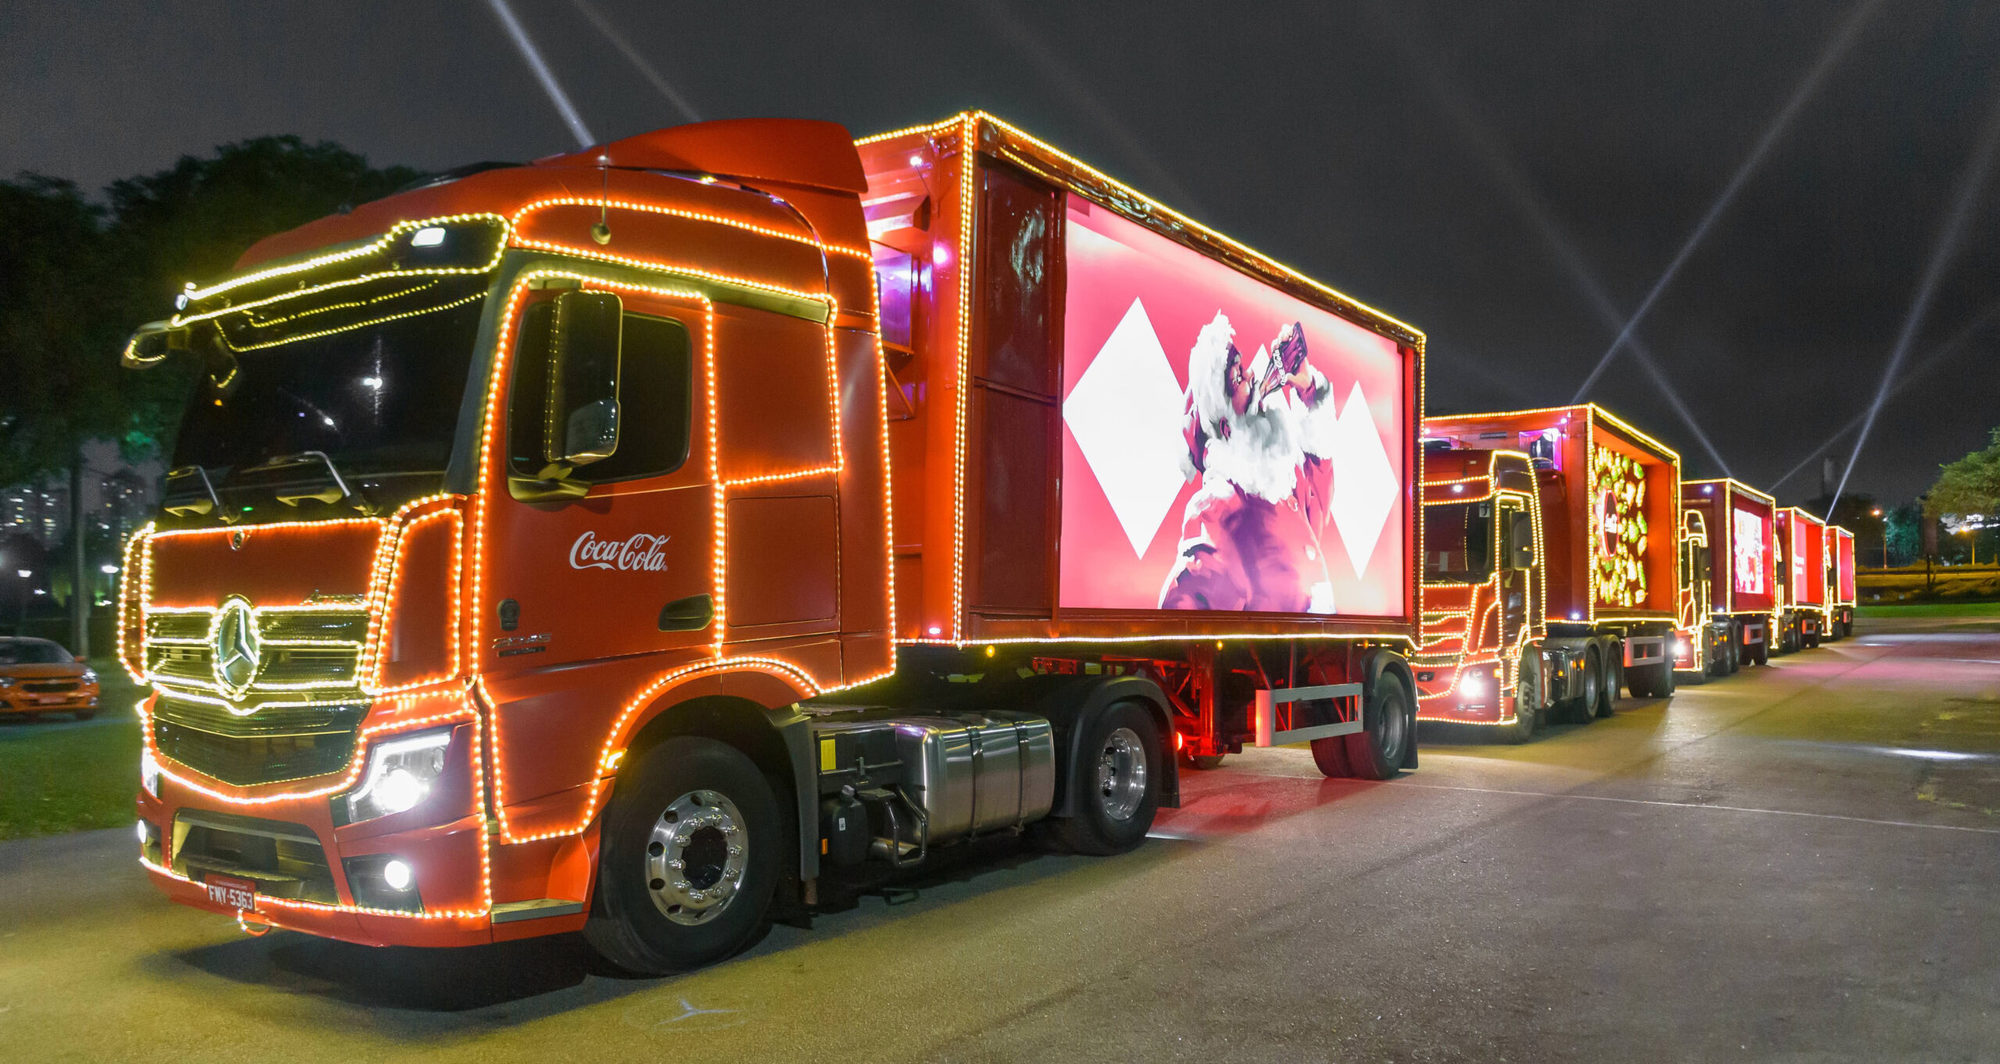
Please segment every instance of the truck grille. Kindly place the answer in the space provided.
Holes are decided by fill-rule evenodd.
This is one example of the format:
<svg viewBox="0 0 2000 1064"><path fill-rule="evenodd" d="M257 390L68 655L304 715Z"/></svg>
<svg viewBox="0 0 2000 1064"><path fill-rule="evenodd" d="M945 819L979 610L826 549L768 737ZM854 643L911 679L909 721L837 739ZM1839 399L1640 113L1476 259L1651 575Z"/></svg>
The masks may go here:
<svg viewBox="0 0 2000 1064"><path fill-rule="evenodd" d="M339 705L299 705L271 704L248 716L237 716L221 706L179 698L164 690L156 703L152 720L154 745L162 756L220 781L241 786L288 781L329 774L345 768L353 755L358 727L369 706L365 700Z"/></svg>
<svg viewBox="0 0 2000 1064"><path fill-rule="evenodd" d="M176 873L201 882L211 873L253 880L260 895L331 904L339 901L324 847L310 830L300 825L223 813L183 811L175 818L172 866Z"/></svg>
<svg viewBox="0 0 2000 1064"><path fill-rule="evenodd" d="M347 767L355 749L357 730L371 702L360 689L359 667L370 618L363 606L340 605L299 609L263 610L258 614L261 660L254 679L238 701L227 702L213 675L212 609L153 613L147 620L146 660L150 679L160 693L152 718L153 741L160 755L219 781L241 786L283 782L336 773Z"/></svg>

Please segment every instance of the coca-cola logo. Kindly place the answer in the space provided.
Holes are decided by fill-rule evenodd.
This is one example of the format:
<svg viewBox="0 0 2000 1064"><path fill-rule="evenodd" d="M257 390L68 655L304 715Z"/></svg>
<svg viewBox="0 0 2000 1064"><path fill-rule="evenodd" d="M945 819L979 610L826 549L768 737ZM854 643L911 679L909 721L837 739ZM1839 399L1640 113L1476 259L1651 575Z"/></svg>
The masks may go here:
<svg viewBox="0 0 2000 1064"><path fill-rule="evenodd" d="M585 531L573 543L569 553L569 564L575 569L593 568L618 571L661 572L668 568L663 549L671 537L640 533L623 540L600 540L594 531Z"/></svg>

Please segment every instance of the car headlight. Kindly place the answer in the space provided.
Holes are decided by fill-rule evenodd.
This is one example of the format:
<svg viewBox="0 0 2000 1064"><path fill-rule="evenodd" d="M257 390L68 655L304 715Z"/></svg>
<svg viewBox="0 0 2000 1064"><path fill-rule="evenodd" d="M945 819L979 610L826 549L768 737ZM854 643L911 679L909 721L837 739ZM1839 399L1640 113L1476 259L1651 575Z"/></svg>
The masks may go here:
<svg viewBox="0 0 2000 1064"><path fill-rule="evenodd" d="M94 669L86 668L80 678L83 683L95 684L99 682L99 678Z"/></svg>
<svg viewBox="0 0 2000 1064"><path fill-rule="evenodd" d="M425 800L444 771L446 751L454 728L446 727L380 742L371 748L361 785L346 796L348 822L353 823L410 810Z"/></svg>
<svg viewBox="0 0 2000 1064"><path fill-rule="evenodd" d="M142 750L140 762L140 773L142 786L149 795L157 799L160 794L160 766L150 750Z"/></svg>

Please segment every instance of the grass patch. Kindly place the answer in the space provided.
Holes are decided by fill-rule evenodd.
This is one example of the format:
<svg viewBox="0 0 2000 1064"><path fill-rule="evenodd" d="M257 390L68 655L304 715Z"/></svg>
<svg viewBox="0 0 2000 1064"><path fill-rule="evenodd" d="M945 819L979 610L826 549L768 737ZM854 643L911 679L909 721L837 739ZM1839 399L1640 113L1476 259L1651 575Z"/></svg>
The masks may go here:
<svg viewBox="0 0 2000 1064"><path fill-rule="evenodd" d="M2000 617L2000 602L1961 603L1945 602L1916 603L1857 606L1857 616L1871 618L1931 617Z"/></svg>
<svg viewBox="0 0 2000 1064"><path fill-rule="evenodd" d="M137 719L127 719L101 725L56 728L43 724L15 722L1 726L0 739L0 840L55 834L129 824L134 817L134 796L137 790L140 737Z"/></svg>

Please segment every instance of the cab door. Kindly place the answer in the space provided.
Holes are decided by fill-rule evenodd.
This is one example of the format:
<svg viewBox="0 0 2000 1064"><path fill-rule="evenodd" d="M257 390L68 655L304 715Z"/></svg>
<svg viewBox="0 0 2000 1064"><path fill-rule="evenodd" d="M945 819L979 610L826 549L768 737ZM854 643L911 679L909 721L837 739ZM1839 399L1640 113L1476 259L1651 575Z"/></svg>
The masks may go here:
<svg viewBox="0 0 2000 1064"><path fill-rule="evenodd" d="M495 716L495 783L505 804L579 788L598 775L602 744L622 709L660 675L712 655L717 491L710 469L702 359L708 318L701 303L619 286L584 285L586 290L610 292L622 299L616 444L607 458L576 467L569 477L588 490L581 498L538 498L530 486L545 471L548 434L564 430L549 410L549 354L556 292L532 292L520 302L514 348L501 371L506 389L486 485L483 564L470 583L480 589L475 662ZM558 828L585 811L556 800L537 808ZM553 827L512 824L516 833Z"/></svg>

